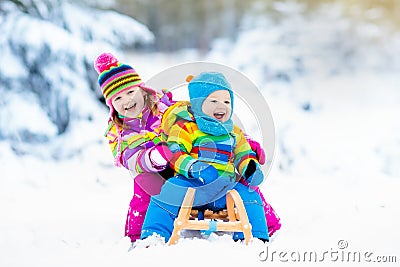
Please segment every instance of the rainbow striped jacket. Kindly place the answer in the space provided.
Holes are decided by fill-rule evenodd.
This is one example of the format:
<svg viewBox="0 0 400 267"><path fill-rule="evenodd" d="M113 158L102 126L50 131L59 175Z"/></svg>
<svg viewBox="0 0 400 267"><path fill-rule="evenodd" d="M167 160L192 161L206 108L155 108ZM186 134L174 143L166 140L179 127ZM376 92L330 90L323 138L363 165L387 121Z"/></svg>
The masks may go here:
<svg viewBox="0 0 400 267"><path fill-rule="evenodd" d="M174 156L170 163L172 168L179 174L189 177L188 171L191 165L198 160L206 162L214 166L218 171L220 176L227 176L232 179L236 179L235 170L242 176L250 160L254 160L258 164L259 164L255 154L252 150L241 129L235 125L233 131L229 134L218 136L207 134L199 130L192 113L190 111L190 106L188 102L178 102L170 107L164 115L161 127L163 133L167 138L167 142L172 151Z"/></svg>

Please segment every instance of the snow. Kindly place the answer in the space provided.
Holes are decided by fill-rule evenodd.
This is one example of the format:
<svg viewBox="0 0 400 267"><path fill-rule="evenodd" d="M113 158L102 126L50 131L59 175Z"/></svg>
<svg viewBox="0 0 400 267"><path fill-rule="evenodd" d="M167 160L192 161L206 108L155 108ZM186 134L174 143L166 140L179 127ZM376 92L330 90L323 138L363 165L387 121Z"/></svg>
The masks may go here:
<svg viewBox="0 0 400 267"><path fill-rule="evenodd" d="M43 118L47 118L46 114L42 110L36 98L31 94L26 93L23 99L21 99L21 95L17 94L9 94L3 101L3 105L4 111L0 115L0 121L5 124L1 126L4 130L3 135L7 138L11 138L19 136L20 138L25 139L22 136L24 132L13 132L12 129L22 129L25 127L39 136L56 136L57 130L53 123L48 120L43 120ZM30 114L29 119L27 121L27 114ZM15 114L19 114L16 117ZM8 118L14 118L11 120ZM28 139L23 141L29 141Z"/></svg>
<svg viewBox="0 0 400 267"><path fill-rule="evenodd" d="M84 7L70 4L66 4L64 11L65 20L71 32L78 33L79 37L86 40L93 41L93 40L106 42L111 44L111 46L118 47L122 44L129 44L134 43L140 40L143 43L151 43L154 38L153 34L148 30L146 26L128 17L114 11L103 11L101 15L91 12L91 10ZM98 26L94 22L99 21ZM97 28L97 30L93 31L93 27ZM129 27L129 31L125 30ZM133 33L141 33L139 34L131 34Z"/></svg>
<svg viewBox="0 0 400 267"><path fill-rule="evenodd" d="M315 252L322 261L310 265L329 266L364 266L366 261L348 262L335 258L335 252L369 252L373 260L378 256L397 256L397 264L400 260L400 231L400 211L398 193L400 186L400 131L398 127L400 92L399 63L393 55L398 54L398 36L376 44L363 44L379 33L375 30L358 28L361 32L352 40L343 39L339 49L334 45L338 36L349 36L349 22L342 18L339 11L332 12L333 18L324 14L309 21L294 15L302 7L279 5L278 10L292 14L284 22L277 24L255 18L243 22L242 32L235 43L219 39L206 57L191 51L169 54L119 54L127 63L131 62L145 80L168 67L184 62L204 59L222 63L240 70L258 84L272 112L276 129L277 148L272 168L261 188L266 197L281 218L282 228L267 246L255 240L250 246L233 242L229 236L212 236L207 240L184 238L177 245L135 249L129 252L130 241L123 234L126 212L133 193L133 184L128 172L113 166L113 159L103 135L108 111L99 106L82 77L77 83L83 90L70 94L72 110L72 123L64 134L56 138L57 129L29 93L18 99L17 95L9 94L1 102L0 124L2 129L11 129L0 133L11 138L0 141L1 176L0 181L0 265L9 267L18 266L152 266L158 265L177 266L203 266L211 264L265 266L269 264L309 266L309 262L295 262L291 255ZM25 143L15 130L21 129L21 124L37 137L46 129L46 135L52 142ZM311 38L310 25L322 27L327 34L319 38ZM11 77L25 76L25 68L20 66L13 70L3 70ZM78 91L63 84L62 91ZM349 49L354 52L348 59L344 56ZM349 246L343 250L338 247L346 241ZM26 41L35 46L35 41L26 36ZM263 262L267 247L269 257ZM369 267L383 264L370 262ZM331 23L340 17L341 23ZM36 27L47 27L46 22ZM3 59L13 57L6 53Z"/></svg>

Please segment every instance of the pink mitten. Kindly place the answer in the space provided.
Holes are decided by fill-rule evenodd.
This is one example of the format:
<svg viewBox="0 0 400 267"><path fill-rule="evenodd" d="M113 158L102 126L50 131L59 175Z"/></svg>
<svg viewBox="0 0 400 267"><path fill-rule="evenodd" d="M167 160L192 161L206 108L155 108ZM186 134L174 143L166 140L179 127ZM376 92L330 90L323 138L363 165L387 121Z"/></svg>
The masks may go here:
<svg viewBox="0 0 400 267"><path fill-rule="evenodd" d="M149 153L149 158L154 168L159 169L164 169L165 167L172 158L173 154L166 143L159 143L151 149Z"/></svg>
<svg viewBox="0 0 400 267"><path fill-rule="evenodd" d="M248 136L245 136L252 149L256 154L258 160L261 165L265 164L266 159L266 155L264 150L258 142L252 139Z"/></svg>

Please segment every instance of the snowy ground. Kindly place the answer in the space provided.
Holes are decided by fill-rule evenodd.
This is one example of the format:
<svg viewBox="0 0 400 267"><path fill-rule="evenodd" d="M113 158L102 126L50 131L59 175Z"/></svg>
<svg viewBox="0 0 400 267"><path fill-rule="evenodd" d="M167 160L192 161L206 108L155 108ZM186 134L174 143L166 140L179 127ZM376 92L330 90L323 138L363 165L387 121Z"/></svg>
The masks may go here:
<svg viewBox="0 0 400 267"><path fill-rule="evenodd" d="M399 114L397 84L394 76L376 76L365 82L366 73L351 77L342 76L325 82L326 89L320 97L321 110L310 114L297 112L290 102L279 96L268 98L277 128L282 128L289 120L291 129L283 131L295 158L290 171L281 171L278 164L274 164L267 181L262 185L265 195L281 217L283 226L268 247L268 259L265 245L255 242L249 246L232 242L228 236L207 240L184 240L171 247L156 247L128 252L129 240L122 237L125 215L132 191L132 182L127 172L112 167L111 155L105 142L99 142L91 145L77 158L62 162L46 161L26 156L23 161L12 153L7 144L1 143L1 153L8 156L2 171L1 187L1 205L2 220L0 227L1 266L130 266L135 263L144 266L152 266L156 264L205 266L211 260L226 264L260 266L278 262L283 265L292 264L304 265L296 261L298 255L314 253L321 262L312 264L324 266L331 265L343 265L341 253L360 253L361 261L350 265L364 265L367 260L374 261L376 256L396 256L399 263L400 233L396 228L400 223L398 192L400 185L399 176L385 175L385 160L381 160L381 155L395 155L398 151L396 122ZM146 70L146 59L136 56L135 60L143 67L144 76L152 74ZM96 136L103 132L101 124L84 132ZM341 98L337 90L346 91L346 86L354 88L353 93ZM278 163L282 152L278 149L274 163ZM171 65L168 58L160 57L160 61ZM342 245L348 243L348 248L339 249L338 241ZM383 81L385 85L376 90L376 85ZM306 259L304 266L311 264Z"/></svg>

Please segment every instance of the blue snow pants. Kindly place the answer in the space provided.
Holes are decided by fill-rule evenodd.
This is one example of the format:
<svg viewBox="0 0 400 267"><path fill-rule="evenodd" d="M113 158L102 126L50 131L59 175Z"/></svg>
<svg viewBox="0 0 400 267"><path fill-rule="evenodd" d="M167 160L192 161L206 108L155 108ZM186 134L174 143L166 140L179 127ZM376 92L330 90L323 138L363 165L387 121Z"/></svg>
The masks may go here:
<svg viewBox="0 0 400 267"><path fill-rule="evenodd" d="M196 189L193 207L209 209L214 211L218 211L226 208L226 192L231 189L236 189L242 199L250 222L252 226L252 235L257 238L269 240L268 230L261 198L257 192L248 189L250 188L240 183L223 181L223 183L211 184L205 186L197 179L189 179L180 175L178 175L167 180L163 186L159 195L152 196L150 202L143 225L140 238L144 239L156 233L165 238L166 243L172 234L174 221L177 216L188 187L192 187ZM244 239L243 232L235 232L233 236L233 240Z"/></svg>

